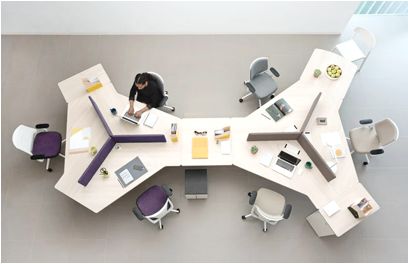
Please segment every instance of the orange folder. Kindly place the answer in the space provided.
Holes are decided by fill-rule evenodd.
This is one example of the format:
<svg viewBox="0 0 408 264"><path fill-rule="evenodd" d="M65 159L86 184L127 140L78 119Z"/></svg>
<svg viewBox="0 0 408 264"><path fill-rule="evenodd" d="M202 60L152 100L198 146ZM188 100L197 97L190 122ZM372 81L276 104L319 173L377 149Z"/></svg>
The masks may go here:
<svg viewBox="0 0 408 264"><path fill-rule="evenodd" d="M208 138L206 137L193 137L192 140L192 158L195 159L207 159L208 157Z"/></svg>

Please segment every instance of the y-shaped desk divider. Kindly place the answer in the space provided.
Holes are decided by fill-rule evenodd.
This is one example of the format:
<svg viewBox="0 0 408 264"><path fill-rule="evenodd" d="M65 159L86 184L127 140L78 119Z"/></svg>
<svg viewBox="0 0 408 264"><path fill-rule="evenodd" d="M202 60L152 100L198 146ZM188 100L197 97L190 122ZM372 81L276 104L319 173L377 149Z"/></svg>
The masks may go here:
<svg viewBox="0 0 408 264"><path fill-rule="evenodd" d="M84 186L88 185L92 178L115 145L117 143L147 143L166 142L166 137L162 134L150 134L128 135L113 135L113 134L102 114L98 106L91 96L88 96L97 114L104 126L109 136L109 137L95 157L88 166L80 178L78 179L78 183Z"/></svg>
<svg viewBox="0 0 408 264"><path fill-rule="evenodd" d="M304 131L307 125L318 102L322 93L320 92L314 100L299 132L285 132L263 133L249 133L246 141L264 141L287 140L297 140L302 147L328 182L336 178L336 176L329 166L327 164L323 158L304 134Z"/></svg>

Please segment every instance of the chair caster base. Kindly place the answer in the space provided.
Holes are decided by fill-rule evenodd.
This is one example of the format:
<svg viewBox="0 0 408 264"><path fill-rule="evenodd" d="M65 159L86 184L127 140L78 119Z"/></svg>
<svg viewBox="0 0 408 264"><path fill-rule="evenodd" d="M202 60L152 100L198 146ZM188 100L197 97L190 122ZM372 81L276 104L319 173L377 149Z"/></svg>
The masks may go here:
<svg viewBox="0 0 408 264"><path fill-rule="evenodd" d="M262 228L263 232L267 232L267 229L263 229Z"/></svg>
<svg viewBox="0 0 408 264"><path fill-rule="evenodd" d="M239 102L242 103L243 101L243 99L239 99Z"/></svg>
<svg viewBox="0 0 408 264"><path fill-rule="evenodd" d="M46 170L49 172L52 172L54 170L50 168Z"/></svg>
<svg viewBox="0 0 408 264"><path fill-rule="evenodd" d="M246 218L244 215L242 216L241 217L242 220L246 220Z"/></svg>
<svg viewBox="0 0 408 264"><path fill-rule="evenodd" d="M175 112L175 108L174 108L170 111Z"/></svg>
<svg viewBox="0 0 408 264"><path fill-rule="evenodd" d="M364 166L368 165L368 162L364 161L363 164Z"/></svg>
<svg viewBox="0 0 408 264"><path fill-rule="evenodd" d="M270 97L270 99L272 99L276 96L272 94Z"/></svg>
<svg viewBox="0 0 408 264"><path fill-rule="evenodd" d="M160 228L158 229L162 230L164 227L164 225L162 225L158 227Z"/></svg>
<svg viewBox="0 0 408 264"><path fill-rule="evenodd" d="M179 214L181 212L180 208L175 209L179 212L176 212Z"/></svg>

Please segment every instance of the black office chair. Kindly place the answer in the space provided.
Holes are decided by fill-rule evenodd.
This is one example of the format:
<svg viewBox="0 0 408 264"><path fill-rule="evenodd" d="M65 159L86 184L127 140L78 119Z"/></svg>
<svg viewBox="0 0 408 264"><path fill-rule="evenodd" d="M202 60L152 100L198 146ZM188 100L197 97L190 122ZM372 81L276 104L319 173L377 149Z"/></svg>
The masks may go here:
<svg viewBox="0 0 408 264"><path fill-rule="evenodd" d="M156 82L158 85L163 95L163 98L159 105L159 107L162 107L170 110L173 112L175 111L175 107L167 105L168 95L168 91L165 91L164 88L164 81L162 77L157 73L153 72L148 72Z"/></svg>

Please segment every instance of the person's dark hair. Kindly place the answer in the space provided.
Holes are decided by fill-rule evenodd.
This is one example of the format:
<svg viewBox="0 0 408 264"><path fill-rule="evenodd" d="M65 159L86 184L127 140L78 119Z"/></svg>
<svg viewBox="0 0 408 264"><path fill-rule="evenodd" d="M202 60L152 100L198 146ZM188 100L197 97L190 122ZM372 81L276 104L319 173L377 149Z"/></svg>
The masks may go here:
<svg viewBox="0 0 408 264"><path fill-rule="evenodd" d="M149 77L148 73L146 72L142 73L140 73L136 75L135 80L135 84L143 84L148 81Z"/></svg>

